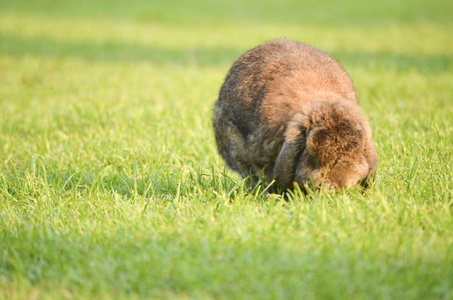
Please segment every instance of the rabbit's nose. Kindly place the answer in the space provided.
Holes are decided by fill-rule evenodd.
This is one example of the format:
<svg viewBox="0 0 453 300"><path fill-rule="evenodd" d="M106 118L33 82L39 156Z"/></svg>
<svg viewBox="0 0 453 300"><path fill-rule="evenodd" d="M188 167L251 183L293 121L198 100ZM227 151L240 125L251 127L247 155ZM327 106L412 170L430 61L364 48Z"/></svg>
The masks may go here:
<svg viewBox="0 0 453 300"><path fill-rule="evenodd" d="M349 189L354 187L359 183L360 179L355 178L351 178L344 181L343 186L344 189Z"/></svg>
<svg viewBox="0 0 453 300"><path fill-rule="evenodd" d="M317 187L325 190L336 190L338 189L338 185L336 183L329 180L325 180Z"/></svg>

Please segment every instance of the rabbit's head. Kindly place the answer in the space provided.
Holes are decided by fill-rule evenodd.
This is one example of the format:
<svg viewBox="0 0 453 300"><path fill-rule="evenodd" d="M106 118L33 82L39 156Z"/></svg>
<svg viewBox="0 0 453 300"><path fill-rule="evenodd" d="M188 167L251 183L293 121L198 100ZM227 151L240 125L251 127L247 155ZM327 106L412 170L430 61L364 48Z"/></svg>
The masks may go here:
<svg viewBox="0 0 453 300"><path fill-rule="evenodd" d="M352 187L358 184L367 185L369 180L373 178L378 163L376 151L371 141L371 134L367 122L362 115L358 107L346 101L337 102L327 101L315 101L296 113L287 127L285 141L279 154L274 170L274 177L281 191L292 189L294 181L304 190L308 188L312 189L321 187L329 189L343 189Z"/></svg>

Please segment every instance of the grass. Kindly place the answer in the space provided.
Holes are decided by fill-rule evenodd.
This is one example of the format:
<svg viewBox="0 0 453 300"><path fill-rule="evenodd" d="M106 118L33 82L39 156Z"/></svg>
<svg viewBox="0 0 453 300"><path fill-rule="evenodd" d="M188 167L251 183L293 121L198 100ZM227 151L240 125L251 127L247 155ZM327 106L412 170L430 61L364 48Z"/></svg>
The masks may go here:
<svg viewBox="0 0 453 300"><path fill-rule="evenodd" d="M0 210L0 299L213 299L453 299L453 135L451 98L453 94L453 26L451 1L382 1L364 4L353 1L336 2L262 1L97 1L15 1L0 1ZM381 163L376 182L365 196L358 190L293 197L288 203L275 196L266 199L260 190L248 194L241 179L225 168L216 150L211 123L211 110L229 66L241 53L267 40L283 36L313 45L338 59L353 78L363 108L370 121Z"/></svg>

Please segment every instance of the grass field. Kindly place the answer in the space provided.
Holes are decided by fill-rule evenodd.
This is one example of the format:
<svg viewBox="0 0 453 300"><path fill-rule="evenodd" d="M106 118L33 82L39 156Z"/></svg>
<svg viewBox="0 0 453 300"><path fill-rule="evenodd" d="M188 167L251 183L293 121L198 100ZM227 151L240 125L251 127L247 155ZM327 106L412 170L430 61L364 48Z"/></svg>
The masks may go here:
<svg viewBox="0 0 453 300"><path fill-rule="evenodd" d="M223 1L193 0L143 1L103 0L96 1L0 0L0 299L426 299L453 299L453 32L453 1L317 1ZM260 190L248 194L240 177L224 168L216 149L211 122L211 111L224 77L234 60L248 49L276 37L285 37L313 45L339 60L352 77L363 109L370 120L380 161L377 180L365 196L359 190L297 196L287 202L274 195L267 200Z"/></svg>

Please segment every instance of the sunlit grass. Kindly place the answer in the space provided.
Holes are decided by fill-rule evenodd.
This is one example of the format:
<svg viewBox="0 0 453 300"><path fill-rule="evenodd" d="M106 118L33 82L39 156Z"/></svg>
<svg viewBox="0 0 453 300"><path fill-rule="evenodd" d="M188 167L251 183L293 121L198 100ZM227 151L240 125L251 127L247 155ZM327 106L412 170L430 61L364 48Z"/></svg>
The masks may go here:
<svg viewBox="0 0 453 300"><path fill-rule="evenodd" d="M453 299L453 217L453 129L452 125L453 65L452 21L447 17L451 4L409 1L411 5L383 1L367 7L350 3L333 11L334 3L304 3L287 0L282 7L269 2L254 10L255 2L235 3L198 1L198 6L171 2L138 2L134 4L68 1L66 7L51 1L13 1L2 3L0 27L0 298L11 299L157 298L180 299L194 298L377 299ZM229 66L244 51L268 40L283 36L313 45L337 58L352 76L363 110L370 120L380 161L376 183L365 193L358 189L336 193L296 194L287 201L275 195L266 197L261 188L248 192L239 176L225 169L217 152L211 126L211 110ZM215 7L208 16L203 12Z"/></svg>

